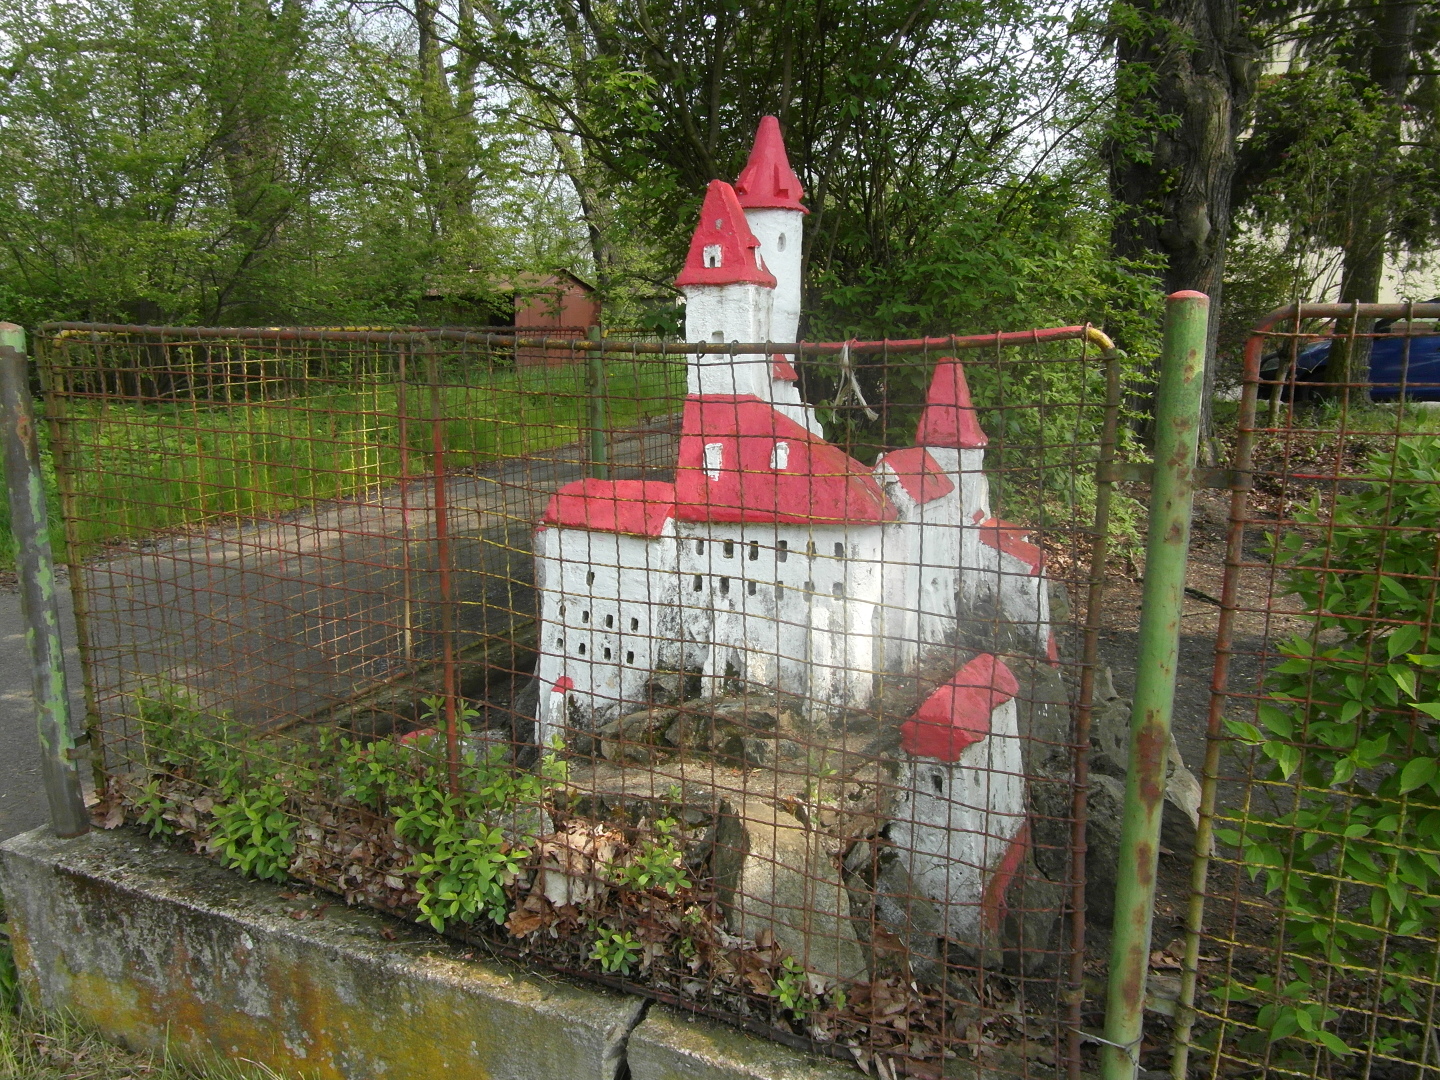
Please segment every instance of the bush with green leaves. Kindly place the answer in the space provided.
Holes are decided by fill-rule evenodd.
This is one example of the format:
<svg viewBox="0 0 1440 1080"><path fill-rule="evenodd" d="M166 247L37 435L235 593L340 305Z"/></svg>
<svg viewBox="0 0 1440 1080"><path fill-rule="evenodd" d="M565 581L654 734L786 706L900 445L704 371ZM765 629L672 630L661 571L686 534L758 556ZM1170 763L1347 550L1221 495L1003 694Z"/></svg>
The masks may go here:
<svg viewBox="0 0 1440 1080"><path fill-rule="evenodd" d="M1367 481L1336 497L1329 515L1318 501L1296 516L1303 529L1272 537L1276 563L1285 567L1283 590L1296 592L1309 614L1309 627L1279 649L1287 659L1269 671L1255 722L1228 720L1229 731L1270 763L1260 779L1278 803L1271 814L1249 813L1241 829L1217 831L1220 841L1240 848L1246 864L1281 905L1287 971L1276 971L1249 986L1231 982L1222 995L1259 1004L1258 1022L1268 1040L1295 1039L1343 1057L1352 1051L1330 1026L1345 1020L1325 1003L1328 985L1361 971L1380 971L1379 1012L1401 1019L1378 1031L1375 1048L1384 1054L1414 1050L1429 1006L1424 984L1435 979L1440 918L1440 690L1440 438L1426 436L1397 439L1393 453L1371 457Z"/></svg>
<svg viewBox="0 0 1440 1080"><path fill-rule="evenodd" d="M600 928L594 941L589 958L598 962L603 972L628 976L639 959L642 951L640 944L628 931L619 931Z"/></svg>
<svg viewBox="0 0 1440 1080"><path fill-rule="evenodd" d="M618 869L618 878L621 884L638 891L656 888L662 889L672 897L678 889L688 889L692 884L685 870L682 851L675 838L677 823L673 818L659 818L655 822L656 837L644 841L633 854L629 863Z"/></svg>
<svg viewBox="0 0 1440 1080"><path fill-rule="evenodd" d="M223 865L262 880L284 881L294 855L296 819L289 809L290 795L278 784L271 782L254 789L240 791L228 802L214 807L215 825L211 840L212 848L220 854Z"/></svg>

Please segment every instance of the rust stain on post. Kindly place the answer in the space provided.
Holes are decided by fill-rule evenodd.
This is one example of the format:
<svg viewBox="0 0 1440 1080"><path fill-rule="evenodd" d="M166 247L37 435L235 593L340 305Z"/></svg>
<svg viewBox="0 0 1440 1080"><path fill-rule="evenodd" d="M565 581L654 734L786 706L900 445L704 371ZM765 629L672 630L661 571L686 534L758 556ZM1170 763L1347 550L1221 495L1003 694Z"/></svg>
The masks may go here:
<svg viewBox="0 0 1440 1080"><path fill-rule="evenodd" d="M1209 299L1201 293L1183 292L1168 297L1156 415L1156 462L1152 483L1145 576L1120 847L1102 1065L1103 1080L1133 1080L1138 1072L1160 832L1165 790L1165 770L1178 659L1205 346L1207 338Z"/></svg>

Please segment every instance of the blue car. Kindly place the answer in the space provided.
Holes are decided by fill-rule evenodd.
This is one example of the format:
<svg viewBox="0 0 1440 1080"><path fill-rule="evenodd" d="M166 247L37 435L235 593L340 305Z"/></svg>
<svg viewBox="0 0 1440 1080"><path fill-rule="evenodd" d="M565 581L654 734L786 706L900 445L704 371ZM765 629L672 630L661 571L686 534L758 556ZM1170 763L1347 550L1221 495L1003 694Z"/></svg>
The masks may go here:
<svg viewBox="0 0 1440 1080"><path fill-rule="evenodd" d="M1403 383L1405 400L1414 401L1440 401L1440 332L1440 324L1415 322L1408 324L1395 320L1378 320L1375 325L1370 343L1369 378L1357 377L1357 381L1368 381L1370 398L1375 401L1394 401L1400 398ZM1301 348L1296 357L1295 383L1321 383L1332 345L1331 340L1320 340ZM1274 352L1262 360L1261 377L1271 381L1284 372L1286 357ZM1300 397L1309 396L1317 387L1296 386Z"/></svg>

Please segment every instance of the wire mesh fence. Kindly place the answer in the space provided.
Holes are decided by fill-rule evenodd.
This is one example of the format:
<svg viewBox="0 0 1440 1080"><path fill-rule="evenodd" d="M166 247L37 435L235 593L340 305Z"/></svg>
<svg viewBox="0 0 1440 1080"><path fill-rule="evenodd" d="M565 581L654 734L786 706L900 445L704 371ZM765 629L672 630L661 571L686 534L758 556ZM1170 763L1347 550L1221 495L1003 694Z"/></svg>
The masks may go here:
<svg viewBox="0 0 1440 1080"><path fill-rule="evenodd" d="M1437 779L1440 649L1436 604L1440 573L1440 304L1307 306L1276 313L1250 337L1233 460L1245 483L1232 494L1199 829L1173 1074L1422 1077L1440 1069L1435 1020L1440 909L1440 783Z"/></svg>
<svg viewBox="0 0 1440 1080"><path fill-rule="evenodd" d="M642 993L888 1074L1078 1075L1084 1064L1086 757L1108 539L1134 507L1111 493L1121 397L1117 354L1089 327L973 338L767 346L762 360L778 398L694 392L699 367L725 372L756 360L745 346L535 340L488 333L189 329L49 326L36 341L83 653L90 744L101 792L99 819L181 839L251 876L299 879L506 955Z"/></svg>

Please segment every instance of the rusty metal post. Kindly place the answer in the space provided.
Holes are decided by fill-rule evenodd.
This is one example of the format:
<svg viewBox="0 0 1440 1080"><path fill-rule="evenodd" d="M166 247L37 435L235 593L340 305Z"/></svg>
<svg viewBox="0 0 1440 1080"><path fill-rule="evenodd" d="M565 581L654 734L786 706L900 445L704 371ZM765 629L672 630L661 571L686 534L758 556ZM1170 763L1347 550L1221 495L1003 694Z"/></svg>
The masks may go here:
<svg viewBox="0 0 1440 1080"><path fill-rule="evenodd" d="M27 644L32 662L32 682L42 760L41 767L52 827L59 837L72 837L85 833L89 827L75 751L56 591L55 573L33 405L29 389L24 330L12 324L0 322L0 404L4 427L4 464Z"/></svg>
<svg viewBox="0 0 1440 1080"><path fill-rule="evenodd" d="M608 479L607 413L606 386L604 354L602 349L593 349L587 353L587 383L589 410L590 475L595 478ZM586 329L588 341L601 343L601 327L592 326Z"/></svg>
<svg viewBox="0 0 1440 1080"><path fill-rule="evenodd" d="M1102 1064L1102 1080L1135 1080L1139 1064L1167 761L1178 658L1207 337L1209 297L1186 290L1167 297L1156 413L1155 457L1148 522L1147 550L1120 846Z"/></svg>
<svg viewBox="0 0 1440 1080"><path fill-rule="evenodd" d="M433 343L423 344L427 380L430 388L430 418L437 570L440 598L444 723L449 790L452 795L460 794L460 744L457 663L455 644L455 625L451 568L450 531L445 453L446 449L445 428L446 412L439 361Z"/></svg>

